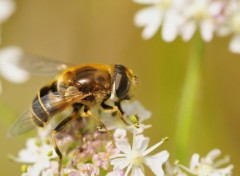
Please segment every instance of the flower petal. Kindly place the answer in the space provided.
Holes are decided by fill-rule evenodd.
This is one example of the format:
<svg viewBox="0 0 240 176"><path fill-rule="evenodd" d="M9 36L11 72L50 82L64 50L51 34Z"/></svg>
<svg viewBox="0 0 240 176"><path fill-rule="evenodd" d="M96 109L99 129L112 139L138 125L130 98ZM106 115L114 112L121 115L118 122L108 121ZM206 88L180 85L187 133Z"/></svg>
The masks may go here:
<svg viewBox="0 0 240 176"><path fill-rule="evenodd" d="M232 165L230 165L224 168L218 169L218 173L220 174L227 175L231 175L233 167L235 166Z"/></svg>
<svg viewBox="0 0 240 176"><path fill-rule="evenodd" d="M201 22L200 25L200 29L202 37L203 38L205 42L207 42L211 41L213 36L214 26L213 22L210 20L205 20Z"/></svg>
<svg viewBox="0 0 240 176"><path fill-rule="evenodd" d="M190 166L190 170L195 170L196 167L199 166L200 162L199 163L200 155L195 153L195 155L194 153L191 159Z"/></svg>
<svg viewBox="0 0 240 176"><path fill-rule="evenodd" d="M230 42L230 43L229 47L231 52L235 53L240 54L240 34L236 35L235 35Z"/></svg>
<svg viewBox="0 0 240 176"><path fill-rule="evenodd" d="M144 135L134 135L133 138L133 143L132 150L135 150L141 152L145 151L148 146L149 142L150 139L147 137L142 136Z"/></svg>
<svg viewBox="0 0 240 176"><path fill-rule="evenodd" d="M152 6L154 7L149 7L144 9L137 12L134 19L135 25L141 27L145 27L142 33L142 37L145 39L149 39L150 38L156 33L162 22L162 19L163 15L161 11L160 11L158 7Z"/></svg>
<svg viewBox="0 0 240 176"><path fill-rule="evenodd" d="M213 149L215 150L211 150L207 155L205 158L205 161L210 164L212 164L216 157L217 158L221 153L222 152L218 149Z"/></svg>
<svg viewBox="0 0 240 176"><path fill-rule="evenodd" d="M133 0L133 2L140 4L155 4L161 1L159 0Z"/></svg>
<svg viewBox="0 0 240 176"><path fill-rule="evenodd" d="M162 151L152 156L149 156L144 158L144 162L152 171L156 176L164 176L164 172L162 168L162 164L167 161L167 160L169 157L169 153L166 151Z"/></svg>
<svg viewBox="0 0 240 176"><path fill-rule="evenodd" d="M132 170L131 176L145 176L145 175L141 167L133 167Z"/></svg>
<svg viewBox="0 0 240 176"><path fill-rule="evenodd" d="M111 160L111 165L114 165L114 170L119 169L117 170L122 170L123 169L129 165L129 163L126 158L115 158Z"/></svg>
<svg viewBox="0 0 240 176"><path fill-rule="evenodd" d="M22 52L19 48L15 47L8 47L1 50L0 51L0 74L8 80L15 83L21 83L27 81L28 77L29 79L29 74L25 71L21 69L16 66L18 61L22 54Z"/></svg>
<svg viewBox="0 0 240 176"><path fill-rule="evenodd" d="M184 41L189 41L193 35L196 29L196 25L195 21L188 21L190 22L186 22L184 26L182 26L181 30L181 34Z"/></svg>
<svg viewBox="0 0 240 176"><path fill-rule="evenodd" d="M182 19L180 15L178 14L173 10L168 12L163 23L162 32L162 38L167 42L172 42L176 37L178 33L179 27L182 22Z"/></svg>
<svg viewBox="0 0 240 176"><path fill-rule="evenodd" d="M131 147L128 141L126 140L117 140L116 143L116 147L121 151L126 154L127 154L131 151Z"/></svg>
<svg viewBox="0 0 240 176"><path fill-rule="evenodd" d="M7 20L7 19L15 10L15 2L12 0L1 0L0 3L0 23L2 23Z"/></svg>

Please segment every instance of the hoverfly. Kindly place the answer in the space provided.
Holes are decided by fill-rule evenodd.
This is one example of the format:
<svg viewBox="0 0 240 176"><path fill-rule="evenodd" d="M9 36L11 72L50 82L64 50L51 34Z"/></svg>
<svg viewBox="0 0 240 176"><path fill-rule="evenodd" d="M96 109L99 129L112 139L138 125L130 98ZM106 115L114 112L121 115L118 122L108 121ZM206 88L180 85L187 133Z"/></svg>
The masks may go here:
<svg viewBox="0 0 240 176"><path fill-rule="evenodd" d="M40 89L34 99L29 109L19 117L9 132L11 136L16 136L35 127L45 127L51 118L69 108L73 109L70 115L62 120L52 132L52 139L55 150L59 158L59 174L60 176L62 161L62 154L58 147L56 140L56 134L63 130L67 124L78 117L92 116L99 126L103 127L111 138L111 134L101 120L102 119L94 117L91 113L91 108L100 105L104 109L112 110L113 112L117 112L121 120L127 124L127 123L123 118L120 103L122 100L131 99L133 95L136 82L136 77L133 73L132 70L122 65L116 64L112 65L96 64L87 64L70 67L65 64L36 56L24 55L18 64L19 67L33 74L41 74L53 75L58 74L54 80ZM108 105L109 99L113 103Z"/></svg>

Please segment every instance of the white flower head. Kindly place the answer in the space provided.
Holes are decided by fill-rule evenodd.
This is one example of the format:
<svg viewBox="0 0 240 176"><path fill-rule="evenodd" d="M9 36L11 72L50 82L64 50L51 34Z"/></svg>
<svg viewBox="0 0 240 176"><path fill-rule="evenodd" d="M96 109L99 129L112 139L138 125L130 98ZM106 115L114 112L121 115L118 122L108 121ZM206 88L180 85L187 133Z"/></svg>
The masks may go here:
<svg viewBox="0 0 240 176"><path fill-rule="evenodd" d="M50 160L56 158L57 158L57 154L56 154L54 149L52 145L46 140L44 141L40 141L39 139L35 138L31 138L27 140L27 147L24 149L20 150L19 155L16 159L13 159L16 161L22 163L30 164L30 165L27 170L27 174L33 176L39 176L39 175L42 171L50 166Z"/></svg>
<svg viewBox="0 0 240 176"><path fill-rule="evenodd" d="M224 12L225 16L225 20L222 23L222 24L218 30L218 34L221 36L224 36L229 34L233 34L233 36L230 42L229 47L230 51L234 53L240 53L240 2L235 0L233 0L228 2Z"/></svg>
<svg viewBox="0 0 240 176"><path fill-rule="evenodd" d="M147 7L140 11L136 13L134 20L136 26L140 27L144 27L142 34L143 39L148 39L152 37L158 30L161 26L162 25L163 27L162 32L162 36L165 41L173 41L177 35L177 27L181 22L181 16L178 15L178 8L174 8L181 4L179 4L179 1L175 0L134 0L136 3L149 5L149 7Z"/></svg>
<svg viewBox="0 0 240 176"><path fill-rule="evenodd" d="M191 39L194 33L198 27L199 27L201 35L203 39L203 40L207 42L211 40L217 24L216 18L214 18L220 14L222 5L220 2L216 1L216 2L209 0L193 0L189 2L186 1L183 14L185 20L184 21L181 27L181 33L180 33L184 40L187 41Z"/></svg>
<svg viewBox="0 0 240 176"><path fill-rule="evenodd" d="M155 175L159 176L163 176L164 174L162 167L162 164L168 160L169 154L166 150L160 152L154 155L150 156L147 155L161 145L164 141L164 140L161 141L154 145L148 149L147 149L149 142L149 138L145 137L142 135L138 135L134 134L133 137L133 143L132 148L130 145L127 140L122 140L116 141L116 147L122 152L119 154L117 154L111 157L111 163L114 167L114 170L122 170L126 168L125 176L129 175L129 173L132 168L132 176L144 176L144 169L143 164L147 165L152 171Z"/></svg>
<svg viewBox="0 0 240 176"><path fill-rule="evenodd" d="M180 168L176 163L173 165L172 166L168 160L165 164L165 175L168 176L187 176L187 174L183 172Z"/></svg>
<svg viewBox="0 0 240 176"><path fill-rule="evenodd" d="M134 101L132 102L128 101L124 101L121 103L121 107L124 112L123 116L124 116L125 119L128 119L132 117L130 116L135 116L138 124L138 125L137 129L135 124L133 124L131 125L126 127L130 132L138 134L142 133L144 130L151 127L151 125L146 125L142 123L144 121L150 118L152 114L152 113L144 108L139 101Z"/></svg>
<svg viewBox="0 0 240 176"><path fill-rule="evenodd" d="M0 75L5 78L5 79L15 83L22 83L28 80L29 76L29 73L21 69L17 66L21 56L23 55L23 51L19 48L18 47L10 46L11 47L7 47L0 50Z"/></svg>
<svg viewBox="0 0 240 176"><path fill-rule="evenodd" d="M12 15L15 10L16 6L15 8L15 1L13 0L0 0L0 23L2 23L6 21L10 15Z"/></svg>
<svg viewBox="0 0 240 176"><path fill-rule="evenodd" d="M226 176L231 175L233 167L233 165L231 164L225 167L221 167L224 165L229 162L229 158L227 157L223 159L215 161L217 160L215 160L219 155L220 157L221 151L218 149L214 149L207 154L206 157L200 158L200 155L198 154L193 154L190 164L190 166L191 167L187 168L181 165L179 166L191 174L199 176L207 176L205 175L212 176Z"/></svg>
<svg viewBox="0 0 240 176"><path fill-rule="evenodd" d="M134 22L136 26L144 28L141 36L145 39L151 38L158 30L161 26L162 33L162 37L164 41L169 42L173 41L178 35L181 36L184 41L189 41L193 36L195 32L199 30L202 38L205 42L211 41L215 33L219 34L221 36L225 36L229 34L234 34L230 42L229 47L230 51L236 53L240 53L240 1L236 0L225 1L221 0L132 0L137 3L147 5L147 7L137 12L134 18Z"/></svg>
<svg viewBox="0 0 240 176"><path fill-rule="evenodd" d="M123 111L123 118L126 120L127 124L124 123L119 117L115 116L108 112L106 113L103 111L100 116L101 116L101 119L109 130L120 129L118 128L126 129L131 132L133 133L137 133L137 134L141 133L146 129L151 127L151 125L146 125L142 123L144 121L150 118L152 114L151 113L151 112L147 110L141 105L139 101L132 101L134 102L128 101L122 101L121 103L121 107ZM136 128L136 124L133 124L129 118L133 116L135 116L137 121L138 127L139 128Z"/></svg>

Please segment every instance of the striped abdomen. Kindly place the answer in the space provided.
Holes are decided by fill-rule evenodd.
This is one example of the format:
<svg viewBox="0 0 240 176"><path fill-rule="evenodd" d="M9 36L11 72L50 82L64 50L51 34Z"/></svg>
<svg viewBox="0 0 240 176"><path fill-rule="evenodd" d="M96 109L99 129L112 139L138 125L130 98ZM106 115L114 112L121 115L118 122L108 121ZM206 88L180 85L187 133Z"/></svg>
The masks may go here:
<svg viewBox="0 0 240 176"><path fill-rule="evenodd" d="M37 126L42 127L47 123L49 119L59 111L58 108L57 103L61 101L62 101L62 99L60 95L57 91L56 85L56 81L49 86L49 85L44 87L40 89L37 95L34 99L32 105L31 104L32 116L33 120Z"/></svg>

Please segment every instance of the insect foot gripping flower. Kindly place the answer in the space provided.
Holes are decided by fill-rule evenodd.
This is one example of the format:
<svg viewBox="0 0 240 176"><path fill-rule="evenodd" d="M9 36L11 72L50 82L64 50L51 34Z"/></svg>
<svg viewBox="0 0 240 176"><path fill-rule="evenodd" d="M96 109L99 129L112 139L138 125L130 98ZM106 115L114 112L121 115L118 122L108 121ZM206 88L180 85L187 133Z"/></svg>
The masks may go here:
<svg viewBox="0 0 240 176"><path fill-rule="evenodd" d="M214 149L208 153L206 157L202 158L200 158L199 154L193 154L190 164L190 167L188 168L184 167L186 166L179 165L183 170L191 174L191 175L202 176L228 176L232 174L233 165L231 164L225 167L220 167L227 164L228 162L229 164L229 157L226 157L220 160L215 161L215 160L221 153L222 152L218 149Z"/></svg>
<svg viewBox="0 0 240 176"><path fill-rule="evenodd" d="M148 149L147 149L149 142L149 138L142 136L144 135L139 135L133 134L133 143L132 148L130 145L127 140L121 139L116 141L116 146L121 152L121 153L111 156L111 163L114 167L114 171L112 172L120 172L124 169L127 168L125 172L124 176L128 175L131 169L132 169L132 176L145 176L144 171L143 164L147 165L152 171L155 175L159 176L163 176L164 174L162 167L162 164L168 160L169 154L166 150L162 151L154 155L150 156L147 155L154 150L162 144L166 139L164 139L159 142Z"/></svg>
<svg viewBox="0 0 240 176"><path fill-rule="evenodd" d="M133 133L139 134L141 133L146 129L150 128L152 126L150 125L146 125L142 123L144 121L150 118L152 114L152 113L144 108L139 101L132 101L134 102L128 101L122 101L121 103L121 107L123 111L123 116L129 124L133 124L131 125L127 125L122 122L118 117L114 116L112 116L112 113L109 113L101 114L101 118L109 130L113 130L119 128L127 129L129 131ZM135 120L136 122L134 123L133 121Z"/></svg>
<svg viewBox="0 0 240 176"><path fill-rule="evenodd" d="M2 49L0 49L0 75L5 78L5 79L15 83L22 83L28 80L29 76L29 74L25 71L17 67L17 62L18 64L20 58L23 53L20 48L12 46L11 47L7 47ZM0 83L0 94L1 92L1 81Z"/></svg>

